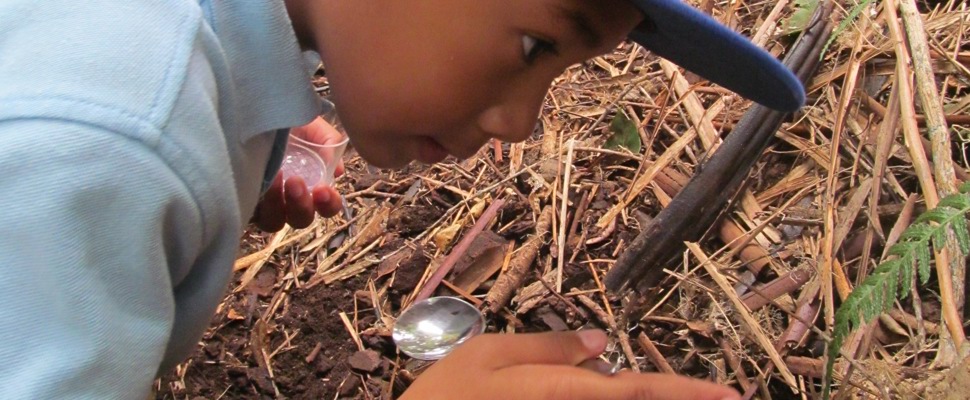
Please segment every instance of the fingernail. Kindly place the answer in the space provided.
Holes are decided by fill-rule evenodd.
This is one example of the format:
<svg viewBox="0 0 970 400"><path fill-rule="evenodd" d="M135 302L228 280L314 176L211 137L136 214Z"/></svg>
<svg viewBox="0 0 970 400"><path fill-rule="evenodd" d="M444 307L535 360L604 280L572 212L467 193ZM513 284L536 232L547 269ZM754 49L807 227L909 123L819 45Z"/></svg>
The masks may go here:
<svg viewBox="0 0 970 400"><path fill-rule="evenodd" d="M598 353L604 350L606 345L606 338L604 332L597 330L584 330L578 332L578 336L585 347L592 352Z"/></svg>

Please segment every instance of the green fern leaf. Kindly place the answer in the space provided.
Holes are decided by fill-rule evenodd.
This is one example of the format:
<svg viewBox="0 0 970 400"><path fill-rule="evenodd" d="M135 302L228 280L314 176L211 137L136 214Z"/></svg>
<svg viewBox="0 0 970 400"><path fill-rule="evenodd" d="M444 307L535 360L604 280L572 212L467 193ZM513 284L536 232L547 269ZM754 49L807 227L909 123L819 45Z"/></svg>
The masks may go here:
<svg viewBox="0 0 970 400"><path fill-rule="evenodd" d="M898 264L897 268L898 268L900 276L904 279L906 279L914 274L913 268L913 264L902 263L900 259L894 259L888 262L894 262ZM909 294L909 285L900 285L898 289L898 294L897 296L901 299L905 299Z"/></svg>
<svg viewBox="0 0 970 400"><path fill-rule="evenodd" d="M968 233L968 228L966 218L954 218L951 224L951 227L955 235L961 251L965 254L970 252L970 233Z"/></svg>
<svg viewBox="0 0 970 400"><path fill-rule="evenodd" d="M916 222L904 231L904 232L901 236L900 240L905 242L924 241L928 240L932 232L932 228L928 224Z"/></svg>
<svg viewBox="0 0 970 400"><path fill-rule="evenodd" d="M956 193L945 197L946 198L941 199L937 206L939 208L948 208L959 209L970 208L970 198L966 195L960 193Z"/></svg>
<svg viewBox="0 0 970 400"><path fill-rule="evenodd" d="M892 309L894 301L908 297L914 265L917 269L921 284L928 282L931 270L932 252L931 244L936 250L943 249L947 230L952 229L961 248L967 253L970 248L970 233L965 215L970 211L970 182L960 186L960 193L948 196L942 200L936 208L923 212L902 234L899 241L889 248L886 259L853 291L837 310L831 340L827 352L823 390L823 398L828 400L831 389L831 379L834 369L834 365L846 337L865 323Z"/></svg>
<svg viewBox="0 0 970 400"><path fill-rule="evenodd" d="M919 242L905 241L901 241L892 246L889 250L887 256L895 256L901 258L903 258L912 253L913 249L913 243L917 243ZM878 273L881 269L881 264L874 273ZM906 235L904 232L904 236Z"/></svg>
<svg viewBox="0 0 970 400"><path fill-rule="evenodd" d="M932 243L935 249L940 249L945 246L946 232L945 228L940 229L934 229L932 232Z"/></svg>
<svg viewBox="0 0 970 400"><path fill-rule="evenodd" d="M921 215L914 221L914 225L918 225L923 224L930 221L938 223L943 223L947 218L947 213L942 209L938 208L934 208L925 212Z"/></svg>

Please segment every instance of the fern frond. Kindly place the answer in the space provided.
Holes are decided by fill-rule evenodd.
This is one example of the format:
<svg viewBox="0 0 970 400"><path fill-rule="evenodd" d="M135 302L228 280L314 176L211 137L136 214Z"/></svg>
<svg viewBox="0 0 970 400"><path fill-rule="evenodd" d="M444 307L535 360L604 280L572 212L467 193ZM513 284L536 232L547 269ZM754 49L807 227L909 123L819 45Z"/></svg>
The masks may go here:
<svg viewBox="0 0 970 400"><path fill-rule="evenodd" d="M956 238L961 250L964 254L970 252L970 233L968 233L968 229L967 220L960 218L958 218L953 220L952 227Z"/></svg>
<svg viewBox="0 0 970 400"><path fill-rule="evenodd" d="M938 251L943 248L947 231L951 228L965 253L970 246L970 236L965 215L970 211L970 182L960 186L960 192L943 198L936 208L924 212L905 230L897 243L890 247L885 260L849 295L836 312L832 336L827 352L825 374L823 381L823 399L829 398L835 361L847 336L869 321L890 310L897 299L904 299L908 296L914 263L917 267L921 285L925 284L930 276L931 246Z"/></svg>

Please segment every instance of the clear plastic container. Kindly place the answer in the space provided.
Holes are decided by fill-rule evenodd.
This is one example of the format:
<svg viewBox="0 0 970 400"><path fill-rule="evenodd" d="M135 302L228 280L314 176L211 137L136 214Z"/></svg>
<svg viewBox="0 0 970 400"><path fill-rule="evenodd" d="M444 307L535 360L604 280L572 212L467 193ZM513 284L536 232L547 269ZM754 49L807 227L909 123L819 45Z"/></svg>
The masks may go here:
<svg viewBox="0 0 970 400"><path fill-rule="evenodd" d="M321 116L330 126L326 126L321 129L295 129L291 131L281 168L284 180L294 176L300 176L309 189L320 185L333 186L336 169L339 165L349 140L336 113L336 109L331 102L324 100Z"/></svg>

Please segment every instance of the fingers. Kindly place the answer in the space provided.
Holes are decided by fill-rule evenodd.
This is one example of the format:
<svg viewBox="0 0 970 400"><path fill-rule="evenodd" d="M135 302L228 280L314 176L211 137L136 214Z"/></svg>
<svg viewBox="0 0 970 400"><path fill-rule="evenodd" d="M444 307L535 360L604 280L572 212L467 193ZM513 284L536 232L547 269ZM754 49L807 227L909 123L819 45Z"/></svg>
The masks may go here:
<svg viewBox="0 0 970 400"><path fill-rule="evenodd" d="M334 127L318 116L308 124L291 128L291 134L302 139L315 143L325 144L339 140L343 137Z"/></svg>
<svg viewBox="0 0 970 400"><path fill-rule="evenodd" d="M274 232L282 229L286 221L286 217L282 211L284 206L283 193L283 180L281 175L277 175L258 204L254 214L253 221L260 229L269 232Z"/></svg>
<svg viewBox="0 0 970 400"><path fill-rule="evenodd" d="M497 335L482 335L474 338L465 345L455 351L456 355L460 352L473 353L468 357L480 357L490 367L496 369L525 364L559 364L573 366L598 355L604 351L607 341L605 333L598 330L587 330L578 332L553 332L533 334Z"/></svg>
<svg viewBox="0 0 970 400"><path fill-rule="evenodd" d="M319 186L313 189L313 194L312 198L313 202L313 206L319 214L325 217L332 217L336 215L341 211L343 207L340 196L336 190L331 187L323 186Z"/></svg>
<svg viewBox="0 0 970 400"><path fill-rule="evenodd" d="M566 366L521 365L498 371L496 378L500 380L530 381L530 385L521 385L521 398L551 398L569 400L682 400L738 400L741 396L731 388L704 381L671 374L641 374L624 372L612 377L605 376L585 369Z"/></svg>
<svg viewBox="0 0 970 400"><path fill-rule="evenodd" d="M309 193L303 180L298 176L293 176L285 181L283 193L284 194L286 222L295 228L299 229L307 227L313 222L314 216L314 209L313 200Z"/></svg>

